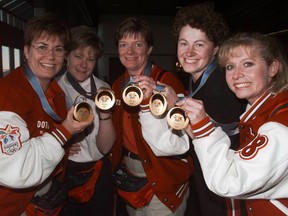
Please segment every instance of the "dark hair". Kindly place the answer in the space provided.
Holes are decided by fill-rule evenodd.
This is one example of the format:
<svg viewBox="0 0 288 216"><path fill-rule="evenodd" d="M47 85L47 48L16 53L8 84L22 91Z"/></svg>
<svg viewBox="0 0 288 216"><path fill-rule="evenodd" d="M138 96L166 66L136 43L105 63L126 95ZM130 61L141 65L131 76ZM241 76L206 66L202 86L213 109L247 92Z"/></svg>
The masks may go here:
<svg viewBox="0 0 288 216"><path fill-rule="evenodd" d="M98 59L103 55L104 49L104 45L102 41L98 36L94 29L84 25L80 25L82 26L78 26L71 29L71 40L70 51L72 51L76 49L90 46L91 47L95 50L96 54L96 58Z"/></svg>
<svg viewBox="0 0 288 216"><path fill-rule="evenodd" d="M187 25L193 28L199 29L205 33L210 41L214 43L215 46L219 46L227 37L229 33L229 29L224 19L221 14L214 11L211 4L205 3L200 3L202 4L190 5L183 8L179 9L174 20L173 28L173 32L178 41L178 39L181 28Z"/></svg>
<svg viewBox="0 0 288 216"><path fill-rule="evenodd" d="M128 17L119 24L116 30L115 35L115 42L117 46L120 39L127 36L129 34L136 36L139 35L143 36L144 39L148 46L149 47L153 46L153 37L150 25L145 21L136 17Z"/></svg>
<svg viewBox="0 0 288 216"><path fill-rule="evenodd" d="M269 84L268 88L272 93L277 93L287 88L288 84L288 69L287 60L283 50L278 40L270 36L259 33L253 32L247 32L243 33L239 33L234 35L225 41L221 46L218 55L219 59L219 63L224 67L229 57L234 55L237 48L242 47L246 49L248 54L253 57L257 55L265 61L269 67L275 60L279 60L279 68L277 74L272 78L272 82Z"/></svg>
<svg viewBox="0 0 288 216"><path fill-rule="evenodd" d="M60 40L63 44L65 50L68 50L70 41L70 32L67 26L53 14L46 14L42 16L37 16L32 18L27 22L24 33L24 45L31 45L32 41L40 37L44 34L50 37L54 36L58 36Z"/></svg>

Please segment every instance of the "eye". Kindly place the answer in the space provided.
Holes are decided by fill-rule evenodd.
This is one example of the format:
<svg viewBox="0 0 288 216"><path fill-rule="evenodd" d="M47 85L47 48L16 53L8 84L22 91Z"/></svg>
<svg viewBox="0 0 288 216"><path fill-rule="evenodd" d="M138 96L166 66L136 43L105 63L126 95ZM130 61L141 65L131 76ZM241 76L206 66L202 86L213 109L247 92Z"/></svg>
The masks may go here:
<svg viewBox="0 0 288 216"><path fill-rule="evenodd" d="M252 67L254 64L255 63L249 62L245 62L244 65L244 67Z"/></svg>
<svg viewBox="0 0 288 216"><path fill-rule="evenodd" d="M47 51L48 49L49 48L45 45L37 45L36 48L42 51Z"/></svg>
<svg viewBox="0 0 288 216"><path fill-rule="evenodd" d="M145 45L143 43L139 42L135 44L135 47L140 48L141 48Z"/></svg>
<svg viewBox="0 0 288 216"><path fill-rule="evenodd" d="M203 47L205 45L201 43L197 43L196 42L195 47Z"/></svg>
<svg viewBox="0 0 288 216"><path fill-rule="evenodd" d="M128 46L128 44L124 43L119 43L118 46L120 48L127 48Z"/></svg>
<svg viewBox="0 0 288 216"><path fill-rule="evenodd" d="M63 54L65 51L63 47L56 47L54 50L55 52L59 54Z"/></svg>
<svg viewBox="0 0 288 216"><path fill-rule="evenodd" d="M178 44L178 46L184 47L188 46L187 42L181 41L179 41Z"/></svg>
<svg viewBox="0 0 288 216"><path fill-rule="evenodd" d="M89 63L93 63L97 60L93 58L88 58L87 61L91 62Z"/></svg>
<svg viewBox="0 0 288 216"><path fill-rule="evenodd" d="M229 71L233 70L234 66L232 65L226 65L225 69L227 70L225 71Z"/></svg>

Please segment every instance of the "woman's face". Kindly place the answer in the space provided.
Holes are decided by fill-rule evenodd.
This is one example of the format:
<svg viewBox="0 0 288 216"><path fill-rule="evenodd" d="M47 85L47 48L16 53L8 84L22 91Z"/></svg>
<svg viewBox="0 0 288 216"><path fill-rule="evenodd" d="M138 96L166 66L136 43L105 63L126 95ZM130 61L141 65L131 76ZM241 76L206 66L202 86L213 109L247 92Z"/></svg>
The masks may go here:
<svg viewBox="0 0 288 216"><path fill-rule="evenodd" d="M198 29L192 28L188 24L180 29L177 50L178 59L184 70L186 72L191 74L194 81L196 81L202 74L212 59L217 53L219 48L214 46L213 42L209 40L205 33Z"/></svg>
<svg viewBox="0 0 288 216"><path fill-rule="evenodd" d="M259 54L254 51L252 56L250 49L240 46L233 49L229 56L225 66L226 70L226 80L230 89L235 93L238 98L243 99L247 99L250 104L253 104L260 96L266 92L273 77L277 74L279 66L278 62L274 61L269 67L265 60L259 56Z"/></svg>
<svg viewBox="0 0 288 216"><path fill-rule="evenodd" d="M152 47L148 47L147 43L145 42L143 37L139 34L134 35L130 34L125 37L119 40L118 45L118 52L121 63L122 63L129 73L131 75L137 75L141 74L145 67L147 63L150 54L152 50Z"/></svg>
<svg viewBox="0 0 288 216"><path fill-rule="evenodd" d="M70 52L67 58L67 69L78 82L82 82L89 78L93 71L95 67L97 60L96 56L96 52L93 48L89 46L90 47L79 48L74 50Z"/></svg>
<svg viewBox="0 0 288 216"><path fill-rule="evenodd" d="M37 78L40 84L45 91L51 80L60 70L63 64L65 55L64 45L57 36L49 37L43 33L40 37L32 41L31 45L25 45L24 50L25 57L30 68Z"/></svg>

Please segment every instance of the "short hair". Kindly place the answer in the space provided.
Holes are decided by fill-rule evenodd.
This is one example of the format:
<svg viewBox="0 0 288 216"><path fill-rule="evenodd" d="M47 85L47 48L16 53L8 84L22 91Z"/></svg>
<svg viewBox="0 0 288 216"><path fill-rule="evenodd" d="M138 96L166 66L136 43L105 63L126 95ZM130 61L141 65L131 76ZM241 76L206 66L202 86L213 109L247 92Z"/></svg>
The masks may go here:
<svg viewBox="0 0 288 216"><path fill-rule="evenodd" d="M31 45L32 41L36 39L41 37L44 34L48 36L49 37L57 36L63 44L65 50L69 50L70 38L70 32L67 26L59 19L53 14L48 13L50 14L45 14L41 16L37 16L30 19L27 23L25 27L24 34L24 45Z"/></svg>
<svg viewBox="0 0 288 216"><path fill-rule="evenodd" d="M140 35L143 37L149 48L153 46L153 38L152 31L150 26L147 22L142 19L135 17L129 17L125 19L118 25L118 26L115 33L115 42L118 47L118 44L119 40L125 37L130 34L135 36Z"/></svg>
<svg viewBox="0 0 288 216"><path fill-rule="evenodd" d="M282 90L287 88L288 84L288 71L287 60L283 50L278 40L269 35L265 35L261 33L253 32L241 32L243 33L238 33L234 35L228 39L222 44L218 53L218 57L220 65L225 66L229 56L233 55L234 50L239 47L242 47L246 49L249 55L254 56L259 55L265 62L269 67L275 60L279 60L279 69L276 75L272 78L272 82L269 83L268 89L273 93L277 93L282 91Z"/></svg>
<svg viewBox="0 0 288 216"><path fill-rule="evenodd" d="M88 46L93 48L95 50L96 54L96 58L98 59L103 55L104 49L104 45L102 41L97 34L94 29L88 26L82 25L80 26L78 26L71 29L71 38L70 51L72 51L79 48L88 47Z"/></svg>
<svg viewBox="0 0 288 216"><path fill-rule="evenodd" d="M178 10L175 17L173 25L173 33L178 41L180 31L184 26L188 25L192 28L198 29L205 33L210 41L214 43L215 46L219 46L225 40L229 34L229 29L227 24L224 19L220 13L215 12L211 4L207 3L200 3L202 4L190 5L182 8Z"/></svg>

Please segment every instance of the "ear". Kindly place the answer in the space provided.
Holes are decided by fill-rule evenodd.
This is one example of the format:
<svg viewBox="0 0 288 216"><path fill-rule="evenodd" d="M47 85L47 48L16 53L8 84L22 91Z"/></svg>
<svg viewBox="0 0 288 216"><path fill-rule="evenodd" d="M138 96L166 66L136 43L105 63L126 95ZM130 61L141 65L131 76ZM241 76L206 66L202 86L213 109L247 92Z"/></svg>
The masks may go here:
<svg viewBox="0 0 288 216"><path fill-rule="evenodd" d="M273 78L271 77L273 77L277 74L280 66L280 64L279 60L275 59L269 67L269 75L268 73L269 77Z"/></svg>
<svg viewBox="0 0 288 216"><path fill-rule="evenodd" d="M28 58L28 54L29 56L28 52L29 54L29 47L30 46L26 45L24 47L24 54L26 61Z"/></svg>
<svg viewBox="0 0 288 216"><path fill-rule="evenodd" d="M219 50L219 46L216 46L213 50L213 56L216 56Z"/></svg>
<svg viewBox="0 0 288 216"><path fill-rule="evenodd" d="M148 51L148 55L149 57L153 49L153 46L152 46L150 47L149 47Z"/></svg>

